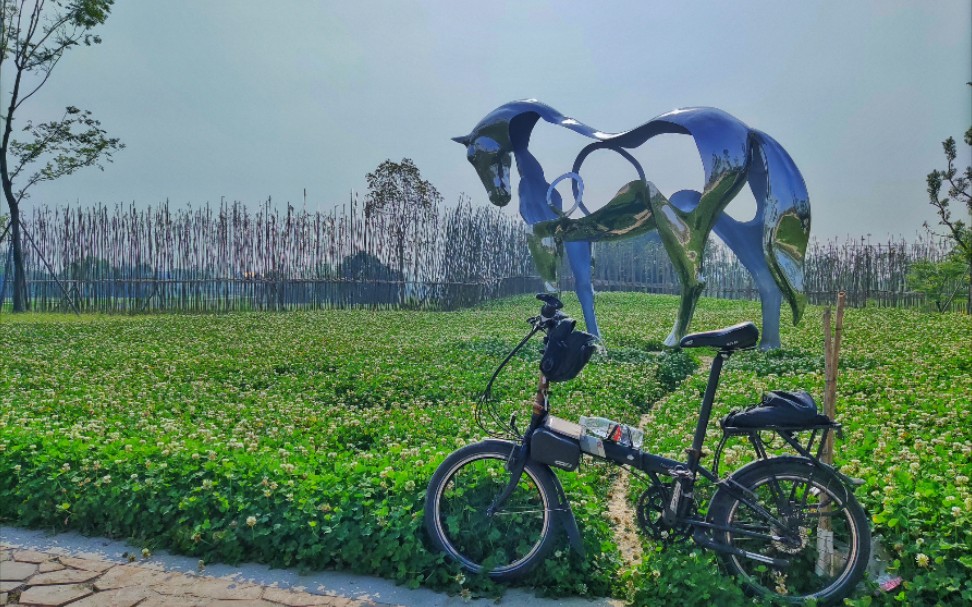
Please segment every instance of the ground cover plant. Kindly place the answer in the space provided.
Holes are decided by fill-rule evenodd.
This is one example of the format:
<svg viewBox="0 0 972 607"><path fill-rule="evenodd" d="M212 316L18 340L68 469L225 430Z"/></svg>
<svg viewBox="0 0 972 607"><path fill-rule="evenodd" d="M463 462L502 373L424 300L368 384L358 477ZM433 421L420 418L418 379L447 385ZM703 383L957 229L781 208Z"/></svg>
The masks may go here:
<svg viewBox="0 0 972 607"><path fill-rule="evenodd" d="M343 311L211 316L99 317L6 317L0 331L3 360L0 370L0 514L6 522L136 538L214 561L252 560L310 569L345 568L387 576L406 583L463 590L464 576L422 545L420 517L425 484L447 452L483 436L473 423L472 404L495 365L528 329L524 319L536 311L535 301L526 298L461 313ZM676 382L668 357L626 346L592 365L565 397L563 415L609 414L635 422L640 407L661 395L659 369L667 386ZM558 559L537 574L534 583L552 592L608 594L619 562L603 512L609 479L591 470L569 481L593 556L586 561ZM529 400L539 358L539 342L516 360L497 393L508 406Z"/></svg>
<svg viewBox="0 0 972 607"><path fill-rule="evenodd" d="M131 538L215 561L251 560L309 569L342 568L463 593L492 591L482 580L468 579L422 544L421 519L424 486L446 453L483 436L473 422L472 405L493 367L527 330L522 320L536 310L533 298L521 297L462 312L327 311L213 316L3 316L0 331L0 522ZM972 322L968 317L883 309L848 310L837 407L847 438L838 445L837 464L866 483L857 491L886 547L889 570L906 579L902 590L874 597L875 604L959 604L972 600L972 494L968 483L972 472ZM569 418L588 413L636 423L647 410L646 446L677 458L687 443L705 379L703 372L681 381L696 365L686 353L663 353L660 345L674 315L677 297L603 293L597 302L609 349L574 381L554 388L554 414ZM663 551L647 542L644 560L632 569L621 560L606 508L613 468L584 464L579 473L560 474L584 534L589 559L581 562L564 547L527 581L547 594L619 595L636 603L747 604L732 582L721 576L712 556L686 547ZM803 387L819 395L823 386L819 308L811 308L801 327L783 329L784 351L743 353L729 363L717 399L715 416L755 401L761 390ZM530 399L539 355L531 347L513 361L496 393L507 411ZM693 325L701 330L759 317L756 303L703 300ZM741 443L726 454L731 469L747 456ZM576 300L567 297L567 312L578 311ZM869 593L854 600L868 605Z"/></svg>

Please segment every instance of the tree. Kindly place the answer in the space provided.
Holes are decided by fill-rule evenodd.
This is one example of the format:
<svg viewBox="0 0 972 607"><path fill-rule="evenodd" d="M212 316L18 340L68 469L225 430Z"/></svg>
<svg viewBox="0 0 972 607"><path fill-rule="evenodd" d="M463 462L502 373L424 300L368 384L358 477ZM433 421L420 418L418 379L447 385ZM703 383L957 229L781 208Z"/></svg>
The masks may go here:
<svg viewBox="0 0 972 607"><path fill-rule="evenodd" d="M339 291L344 299L355 304L368 304L373 305L393 302L400 297L398 284L403 284L403 278L401 274L384 264L376 256L359 250L352 256L347 256L339 263L336 269L337 276L345 281L339 285Z"/></svg>
<svg viewBox="0 0 972 607"><path fill-rule="evenodd" d="M390 229L396 250L399 274L405 276L405 254L409 239L412 238L415 273L414 279L418 279L418 257L422 242L418 230L424 220L428 218L442 198L437 189L429 182L423 179L418 168L411 159L403 158L400 164L387 160L382 162L374 172L367 174L368 193L365 205L365 216L370 218L378 214L385 214L391 221Z"/></svg>
<svg viewBox="0 0 972 607"><path fill-rule="evenodd" d="M15 120L23 105L43 87L66 52L75 46L99 44L101 39L90 32L106 20L114 0L0 0L0 77L12 83L5 109L0 115L2 134L0 141L0 180L9 211L14 255L14 283L13 298L14 312L27 310L26 278L24 271L22 228L20 205L34 185L69 175L84 167L95 166L103 169L102 162L110 162L114 152L125 147L117 138L110 138L88 111L69 105L59 119L37 124L28 120L19 132L18 138L13 137Z"/></svg>
<svg viewBox="0 0 972 607"><path fill-rule="evenodd" d="M966 305L966 312L972 315L972 226L962 219L953 218L951 203L960 208L964 204L969 217L972 218L972 166L966 167L963 173L959 174L955 162L957 155L955 138L950 137L942 143L948 166L944 171L934 170L927 175L927 188L930 204L935 208L939 218L939 224L945 226L947 236L953 241L955 249L954 253L965 265L965 271L969 278L969 286ZM972 126L965 133L964 138L965 144L972 147ZM945 196L941 198L941 189L947 183L948 187Z"/></svg>
<svg viewBox="0 0 972 607"><path fill-rule="evenodd" d="M933 301L938 311L943 312L947 311L958 292L968 286L967 266L958 255L954 253L942 261L921 260L914 263L910 266L907 276L907 282L911 290L925 294L929 301Z"/></svg>

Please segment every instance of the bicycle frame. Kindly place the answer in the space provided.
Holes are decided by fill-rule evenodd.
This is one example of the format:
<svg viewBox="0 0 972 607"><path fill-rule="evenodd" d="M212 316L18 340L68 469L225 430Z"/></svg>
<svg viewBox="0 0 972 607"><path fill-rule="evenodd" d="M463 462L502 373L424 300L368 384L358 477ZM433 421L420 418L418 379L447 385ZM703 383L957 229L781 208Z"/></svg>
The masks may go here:
<svg viewBox="0 0 972 607"><path fill-rule="evenodd" d="M603 452L595 455L619 465L633 467L650 475L682 476L687 472L694 478L698 473L713 482L719 482L718 476L700 464L703 446L707 427L710 421L714 398L724 362L732 353L723 351L713 361L706 390L704 394L691 448L687 449L688 461L682 462L609 441L602 441ZM548 393L549 385L545 377L541 375L533 407L533 412L530 424L523 438L523 445L527 445L532 434L543 425L550 413Z"/></svg>
<svg viewBox="0 0 972 607"><path fill-rule="evenodd" d="M778 567L788 567L789 560L776 559L723 544L712 539L705 530L725 531L775 541L786 541L785 537L775 534L762 533L739 527L724 527L687 514L694 499L693 488L699 474L718 487L723 488L778 529L787 529L787 524L769 512L749 490L735 482L731 477L720 479L717 466L714 472L701 464L706 433L710 420L715 397L724 364L734 352L728 350L720 350L712 362L691 445L686 451L687 460L683 462L611 441L597 441L598 452L588 454L620 466L629 466L648 475L653 484L662 485L661 475L674 479L671 500L662 513L663 522L669 526L688 525L695 529L693 540L703 547L760 561ZM530 422L519 449L514 451L508 466L511 476L509 483L489 508L490 515L501 507L518 483L527 460L532 458L530 447L532 435L544 426L550 416L549 383L541 373ZM572 546L583 554L580 534L569 505L561 489L559 511L564 515L563 522ZM825 468L832 471L787 434L780 432L787 442L816 467ZM761 445L756 447L758 456L765 460L766 454ZM819 428L826 432L838 426L834 425Z"/></svg>
<svg viewBox="0 0 972 607"><path fill-rule="evenodd" d="M574 550L584 555L584 544L569 501L555 470L576 471L585 454L605 463L627 467L646 485L637 505L638 526L650 537L665 542L691 538L697 546L718 552L727 568L755 593L773 596L791 594L829 604L845 597L865 574L870 545L866 513L852 494L855 482L820 460L821 446L840 425L812 410L813 400L794 392L773 393L757 405L721 421L722 436L713 452L703 452L722 371L733 353L756 346L759 331L751 322L691 335L682 340L682 347L709 347L715 350L685 459L660 455L632 446L638 433L599 420L588 428L551 414L548 378L540 374L526 431L517 425L515 415L506 421L490 405L492 384L506 364L537 332L544 332L558 347L545 349L541 368L560 380L572 378L579 370L576 365L589 341L564 352L563 330L551 335L550 330L572 320L561 312L562 302L547 293L537 296L544 303L540 315L528 319L533 330L512 349L490 378L476 409L476 422L490 438L455 451L437 469L426 492L425 526L435 546L473 572L487 571L498 581L515 581L528 573L554 549L561 524ZM747 438L755 451L755 460L721 476L719 465L724 448L735 437ZM462 487L484 488L470 496L463 490L445 492L462 470ZM524 536L511 526L521 521L507 516L530 513ZM497 477L496 469L487 467L505 461L507 469ZM702 481L704 496L696 495L696 482ZM521 545L532 546L530 553L520 553ZM764 433L783 438L782 444ZM529 475L533 484L520 481Z"/></svg>

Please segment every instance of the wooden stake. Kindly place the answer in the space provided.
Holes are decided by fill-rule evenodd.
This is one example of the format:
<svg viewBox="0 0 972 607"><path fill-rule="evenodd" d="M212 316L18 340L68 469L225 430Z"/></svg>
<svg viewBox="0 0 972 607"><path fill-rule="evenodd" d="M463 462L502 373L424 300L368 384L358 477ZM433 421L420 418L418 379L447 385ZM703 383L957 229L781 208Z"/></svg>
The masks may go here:
<svg viewBox="0 0 972 607"><path fill-rule="evenodd" d="M824 346L824 362L825 384L823 395L823 403L824 413L826 414L833 409L830 399L832 378L832 372L833 362L832 357L833 353L832 338L832 321L831 308L828 306L825 310L823 316ZM826 461L829 454L825 448L821 458L827 463L831 463Z"/></svg>
<svg viewBox="0 0 972 607"><path fill-rule="evenodd" d="M845 293L842 291L838 293L836 318L832 341L830 333L830 312L829 307L825 313L825 343L826 353L825 374L824 414L832 419L836 418L836 386L839 369L839 358L842 336L845 301ZM829 432L827 437L821 459L825 463L829 465L833 463L833 432Z"/></svg>
<svg viewBox="0 0 972 607"><path fill-rule="evenodd" d="M824 413L833 420L836 414L836 382L838 374L840 348L845 300L845 295L842 291L838 293L836 319L833 336L831 332L831 311L829 307L825 310L823 318L825 361ZM835 558L836 554L833 544L833 535L829 516L823 516L818 523L817 538L818 557L815 569L818 575L834 575L836 568ZM830 466L833 462L834 438L832 431L827 433L820 460ZM830 509L830 503L820 503L822 513L827 514Z"/></svg>

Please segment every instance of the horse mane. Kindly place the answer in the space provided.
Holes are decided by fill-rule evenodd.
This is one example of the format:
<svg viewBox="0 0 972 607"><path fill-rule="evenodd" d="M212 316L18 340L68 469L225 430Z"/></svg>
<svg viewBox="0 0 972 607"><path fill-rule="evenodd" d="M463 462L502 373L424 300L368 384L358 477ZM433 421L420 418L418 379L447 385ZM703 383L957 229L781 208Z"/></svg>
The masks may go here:
<svg viewBox="0 0 972 607"><path fill-rule="evenodd" d="M535 99L525 99L505 103L491 112L474 127L473 133L479 132L500 122L507 122L510 126L510 137L515 147L525 146L529 140L530 133L538 120L542 119L546 122L569 129L591 139L604 140L615 134L601 132L573 118L564 115L554 108Z"/></svg>

